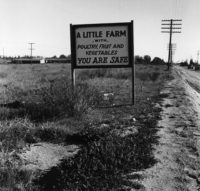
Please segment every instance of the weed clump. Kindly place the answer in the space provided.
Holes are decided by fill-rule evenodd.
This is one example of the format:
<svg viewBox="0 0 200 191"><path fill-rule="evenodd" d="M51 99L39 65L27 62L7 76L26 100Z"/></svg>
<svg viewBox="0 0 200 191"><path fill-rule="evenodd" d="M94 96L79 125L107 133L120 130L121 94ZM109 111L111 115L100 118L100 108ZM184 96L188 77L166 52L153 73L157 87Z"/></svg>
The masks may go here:
<svg viewBox="0 0 200 191"><path fill-rule="evenodd" d="M97 78L110 78L121 79L125 79L125 80L131 77L131 71L126 69L108 69L103 68L99 69L89 70L84 70L79 73L78 78L80 80L87 80Z"/></svg>
<svg viewBox="0 0 200 191"><path fill-rule="evenodd" d="M98 90L94 87L89 86L85 83L78 83L73 91L71 84L69 80L63 79L58 79L60 80L48 81L44 86L39 88L26 91L17 87L13 86L8 86L6 93L8 100L16 101L16 100L22 103L16 112L16 115L20 117L26 116L32 120L38 122L45 121L49 119L53 119L60 116L64 115L80 117L90 109L97 105L101 102L102 97ZM10 116L8 111L7 116ZM14 110L10 110L11 113Z"/></svg>
<svg viewBox="0 0 200 191"><path fill-rule="evenodd" d="M28 143L32 143L36 142L35 136L34 135L32 131L34 127L34 125L27 119L14 119L16 120L5 121L1 121L0 126L0 181L0 190L28 190L27 187L31 184L31 180L32 174L28 172L26 172L22 170L22 166L24 165L24 161L19 155L19 154L26 145Z"/></svg>
<svg viewBox="0 0 200 191"><path fill-rule="evenodd" d="M136 74L136 77L142 81L149 81L156 82L154 81L158 80L159 76L160 76L160 72L156 71L157 72L141 72Z"/></svg>
<svg viewBox="0 0 200 191"><path fill-rule="evenodd" d="M144 169L150 166L155 162L153 157L152 150L152 142L153 142L151 130L154 124L150 122L150 123L139 130L139 133L123 137L118 136L108 131L108 129L99 130L83 129L85 130L79 134L86 140L85 144L80 152L74 158L65 160L58 166L53 168L49 171L44 174L34 181L36 185L40 187L41 190L73 190L114 190L124 184L124 180L122 176L125 173Z"/></svg>
<svg viewBox="0 0 200 191"><path fill-rule="evenodd" d="M34 138L31 130L33 129L33 125L29 120L25 119L16 119L14 120L6 121L2 121L0 124L0 142L1 144L0 151L5 150L9 152L11 152L14 150L18 150L24 147L26 143L33 143L35 142L35 138Z"/></svg>

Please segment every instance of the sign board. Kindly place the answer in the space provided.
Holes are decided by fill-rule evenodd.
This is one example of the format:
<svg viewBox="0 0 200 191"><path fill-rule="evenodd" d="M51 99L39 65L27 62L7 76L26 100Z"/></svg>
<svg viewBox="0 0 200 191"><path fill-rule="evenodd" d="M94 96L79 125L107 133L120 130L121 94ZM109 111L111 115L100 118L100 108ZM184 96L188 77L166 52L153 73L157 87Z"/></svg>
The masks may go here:
<svg viewBox="0 0 200 191"><path fill-rule="evenodd" d="M114 67L132 67L133 59L133 22L127 23L114 23L98 24L76 25L71 25L71 59L73 68L91 68Z"/></svg>
<svg viewBox="0 0 200 191"><path fill-rule="evenodd" d="M134 91L134 78L135 74L134 63L134 57L133 34L133 21L130 22L122 23L91 24L77 25L70 25L71 43L71 68L72 88L76 87L75 86L75 69L82 68L107 68L132 67L132 104L134 104L134 100L135 96Z"/></svg>

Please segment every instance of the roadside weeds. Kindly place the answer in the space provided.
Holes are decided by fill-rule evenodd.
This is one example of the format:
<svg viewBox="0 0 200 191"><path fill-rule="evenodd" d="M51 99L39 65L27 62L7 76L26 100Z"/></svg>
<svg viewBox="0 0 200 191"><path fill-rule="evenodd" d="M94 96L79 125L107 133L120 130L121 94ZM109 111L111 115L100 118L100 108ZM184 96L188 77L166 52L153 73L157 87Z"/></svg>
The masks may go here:
<svg viewBox="0 0 200 191"><path fill-rule="evenodd" d="M78 130L74 132L66 128L66 121L60 122L57 128L52 119L52 128L47 127L49 122L37 123L30 121L30 124L33 124L33 128L25 129L26 139L23 133L18 143L22 141L22 145L25 145L41 141L55 142L68 144L74 143L82 145L82 150L73 158L65 160L57 167L54 167L45 173L39 174L38 176L34 175L29 181L28 178L19 180L18 185L25 184L23 189L36 190L47 190L51 189L58 190L64 190L67 188L73 190L102 190L111 189L109 190L123 189L124 185L128 190L132 187L136 189L142 188L141 184L127 180L124 176L125 173L129 177L129 172L141 170L149 167L155 163L153 155L153 145L157 143L158 138L156 134L157 130L157 126L156 122L159 118L160 109L153 106L161 99L158 96L163 84L163 79L169 79L169 73L161 71L160 74L148 75L153 77L143 79L144 72L138 75L136 86L136 105L128 107L100 109L96 110L97 113L95 117L92 109L87 112L87 121L83 121L82 127ZM114 132L126 128L133 132L122 138ZM147 66L146 74L151 73L153 69L149 70ZM50 185L45 184L47 180L52 180ZM122 119L128 115L131 116L130 119ZM96 129L97 125L102 128ZM135 180L139 177L135 175ZM24 180L28 180L28 184L26 181L23 183ZM100 83L97 79L95 82ZM106 124L102 129L103 124ZM95 118L91 119L93 115ZM137 130L130 130L131 128ZM127 84L127 79L125 79Z"/></svg>

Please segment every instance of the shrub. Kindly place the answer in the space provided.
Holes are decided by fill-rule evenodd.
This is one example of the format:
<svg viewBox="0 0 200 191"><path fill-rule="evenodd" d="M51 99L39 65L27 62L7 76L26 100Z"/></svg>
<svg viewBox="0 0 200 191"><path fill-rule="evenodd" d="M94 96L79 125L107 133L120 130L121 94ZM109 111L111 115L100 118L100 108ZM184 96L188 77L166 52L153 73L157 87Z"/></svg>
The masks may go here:
<svg viewBox="0 0 200 191"><path fill-rule="evenodd" d="M35 142L35 139L32 134L31 130L33 127L33 125L29 120L25 119L17 119L13 120L7 121L2 121L0 124L0 140L1 146L0 150L1 152L1 148L5 149L10 152L14 150L14 149L18 149L22 148L25 144L25 142L31 143Z"/></svg>
<svg viewBox="0 0 200 191"><path fill-rule="evenodd" d="M45 120L67 114L69 116L80 116L85 113L91 108L99 104L102 98L101 94L98 91L95 87L90 87L88 84L80 83L77 84L73 92L72 90L71 81L64 79L57 80L47 81L45 85L39 88L26 91L21 88L14 86L10 84L6 92L7 102L13 100L11 101L16 101L16 100L20 102L22 107L17 111L17 115L21 117L25 115L26 116L35 121L45 121Z"/></svg>
<svg viewBox="0 0 200 191"><path fill-rule="evenodd" d="M129 69L130 70L122 69L109 69L101 68L103 69L88 70L84 70L79 73L78 78L80 80L85 80L97 78L107 78L124 79L128 79L131 75L131 70Z"/></svg>
<svg viewBox="0 0 200 191"><path fill-rule="evenodd" d="M136 74L136 78L137 78L144 82L145 81L149 81L150 80L154 82L159 78L160 74L160 72L141 72Z"/></svg>
<svg viewBox="0 0 200 191"><path fill-rule="evenodd" d="M14 119L16 120L5 121L1 121L0 126L0 181L0 190L28 190L24 188L31 182L31 180L32 174L28 172L23 171L21 168L24 164L24 160L20 158L18 154L25 146L27 142L30 143L36 142L34 136L32 132L33 125L29 120L25 119Z"/></svg>
<svg viewBox="0 0 200 191"><path fill-rule="evenodd" d="M152 72L150 76L149 76L152 82L153 81L154 82L155 81L159 78L160 74L159 72L153 72L153 74Z"/></svg>

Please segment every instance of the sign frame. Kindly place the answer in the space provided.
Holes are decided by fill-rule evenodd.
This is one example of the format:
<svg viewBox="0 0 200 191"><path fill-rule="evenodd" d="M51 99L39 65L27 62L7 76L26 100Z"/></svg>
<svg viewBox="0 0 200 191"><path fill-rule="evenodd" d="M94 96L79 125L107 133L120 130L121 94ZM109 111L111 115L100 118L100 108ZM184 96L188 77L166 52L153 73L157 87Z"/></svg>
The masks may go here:
<svg viewBox="0 0 200 191"><path fill-rule="evenodd" d="M83 69L102 68L131 68L132 70L132 103L134 106L135 102L135 68L134 49L134 24L132 19L131 22L110 23L106 23L90 24L86 24L74 25L70 24L70 30L71 50L71 71L72 87L74 90L75 86L75 69ZM81 28L88 27L86 28L95 27L111 27L114 26L127 26L128 28L128 63L127 65L123 64L113 65L100 65L102 64L91 66L92 65L87 66L87 65L78 66L76 62L76 40L75 33L76 29Z"/></svg>
<svg viewBox="0 0 200 191"><path fill-rule="evenodd" d="M71 43L71 63L74 69L75 68L113 68L123 68L132 67L133 60L132 56L133 52L133 41L131 40L133 36L133 32L132 27L133 29L132 22L124 22L122 23L106 23L94 24L90 24L72 25L72 24L70 25ZM124 65L126 64L108 65L110 64L104 65L99 64L97 65L87 65L81 66L77 65L76 60L77 56L76 44L76 39L75 35L76 29L82 28L105 27L114 27L117 26L127 26L128 30L128 64Z"/></svg>

